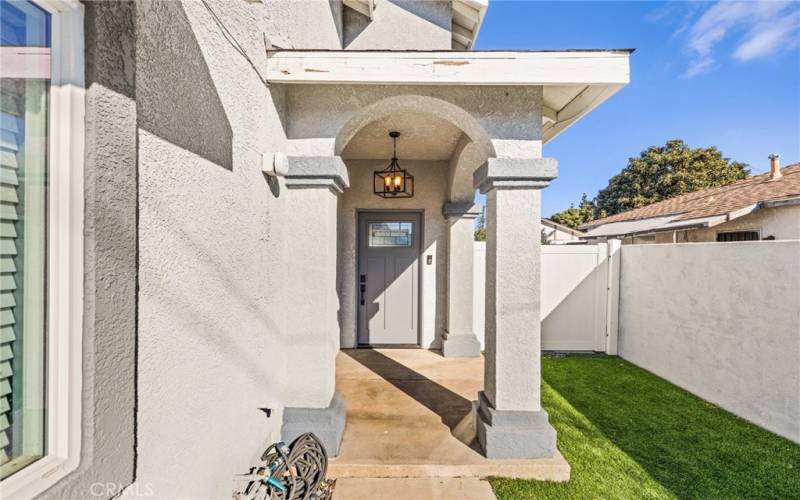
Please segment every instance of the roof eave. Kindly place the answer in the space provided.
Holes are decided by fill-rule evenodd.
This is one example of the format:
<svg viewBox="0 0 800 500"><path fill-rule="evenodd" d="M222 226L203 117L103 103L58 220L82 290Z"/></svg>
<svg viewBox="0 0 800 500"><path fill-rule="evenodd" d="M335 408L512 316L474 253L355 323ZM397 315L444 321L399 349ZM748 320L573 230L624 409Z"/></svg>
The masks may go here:
<svg viewBox="0 0 800 500"><path fill-rule="evenodd" d="M542 112L542 139L545 143L556 137L629 83L630 79L629 48L603 50L535 51L400 51L284 50L268 51L266 78L269 84L397 85L500 86L528 86L557 87L572 98L559 109L553 109L545 102Z"/></svg>

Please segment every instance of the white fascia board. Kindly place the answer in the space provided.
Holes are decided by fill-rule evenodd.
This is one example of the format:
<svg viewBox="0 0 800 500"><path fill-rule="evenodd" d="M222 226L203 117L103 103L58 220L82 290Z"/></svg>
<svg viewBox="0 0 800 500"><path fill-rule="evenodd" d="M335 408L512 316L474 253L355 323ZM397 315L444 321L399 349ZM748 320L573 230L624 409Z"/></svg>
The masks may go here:
<svg viewBox="0 0 800 500"><path fill-rule="evenodd" d="M776 207L789 206L800 205L800 196L796 196L792 197L782 198L770 200L766 200L759 203L759 208L772 208Z"/></svg>
<svg viewBox="0 0 800 500"><path fill-rule="evenodd" d="M754 203L740 208L732 211L726 214L723 222L734 220L741 217L749 214L761 208L758 203Z"/></svg>
<svg viewBox="0 0 800 500"><path fill-rule="evenodd" d="M270 83L305 84L360 84L405 85L567 85L622 87L630 81L629 51L564 51L542 52L496 51L322 51L283 50L268 52L267 79ZM596 100L598 96L588 95L582 99L587 102Z"/></svg>

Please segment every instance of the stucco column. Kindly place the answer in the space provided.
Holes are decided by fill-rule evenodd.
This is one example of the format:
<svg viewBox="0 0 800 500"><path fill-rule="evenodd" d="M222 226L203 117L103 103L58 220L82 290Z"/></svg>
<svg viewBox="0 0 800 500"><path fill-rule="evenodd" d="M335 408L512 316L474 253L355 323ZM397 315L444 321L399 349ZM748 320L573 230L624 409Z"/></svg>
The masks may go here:
<svg viewBox="0 0 800 500"><path fill-rule="evenodd" d="M480 392L477 423L477 436L488 458L532 458L553 456L556 449L556 435L540 402L541 369L540 300L540 192L557 174L557 162L552 159L492 158L474 173L475 186L487 197L487 216L485 362L484 391Z"/></svg>
<svg viewBox="0 0 800 500"><path fill-rule="evenodd" d="M330 454L337 455L345 424L345 402L335 390L335 359L339 349L339 340L337 280L337 227L338 197L348 185L347 170L339 156L304 157L285 157L287 173L285 177L287 211L287 220L283 221L290 229L287 233L288 281L286 291L288 300L286 345L288 350L286 361L288 378L284 391L284 404L282 438L287 444L302 433L313 432L321 439Z"/></svg>
<svg viewBox="0 0 800 500"><path fill-rule="evenodd" d="M445 357L480 357L480 344L474 332L472 311L473 295L474 220L481 214L478 206L469 203L446 203L443 208L443 214L446 218L449 226L447 288L448 297L447 314L447 324L442 343L442 352Z"/></svg>

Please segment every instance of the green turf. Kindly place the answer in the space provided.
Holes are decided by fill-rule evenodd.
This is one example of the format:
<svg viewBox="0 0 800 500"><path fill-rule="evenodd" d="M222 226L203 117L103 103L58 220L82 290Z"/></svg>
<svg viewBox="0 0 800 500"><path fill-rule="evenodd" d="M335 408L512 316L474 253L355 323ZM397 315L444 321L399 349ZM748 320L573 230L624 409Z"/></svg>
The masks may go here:
<svg viewBox="0 0 800 500"><path fill-rule="evenodd" d="M564 483L495 479L491 482L498 499L546 499L743 498L800 499L800 446L757 427L617 357L575 355L543 358L543 403L558 434L558 448L571 465L571 481Z"/></svg>

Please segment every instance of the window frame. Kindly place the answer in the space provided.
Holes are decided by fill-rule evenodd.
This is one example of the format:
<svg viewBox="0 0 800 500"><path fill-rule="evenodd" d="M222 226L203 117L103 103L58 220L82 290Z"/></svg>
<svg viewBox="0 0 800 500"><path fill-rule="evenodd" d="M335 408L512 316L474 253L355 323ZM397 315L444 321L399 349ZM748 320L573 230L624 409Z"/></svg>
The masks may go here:
<svg viewBox="0 0 800 500"><path fill-rule="evenodd" d="M76 0L30 0L51 14L51 39L48 131L47 226L47 308L45 340L45 445L44 456L0 482L0 491L4 497L35 497L78 468L80 460L81 436L83 302L84 151L84 126L85 106L83 6Z"/></svg>
<svg viewBox="0 0 800 500"><path fill-rule="evenodd" d="M715 242L722 243L736 243L750 241L760 241L762 237L760 229L738 229L736 230L729 230L717 231L715 235ZM736 240L720 241L719 239L720 235L727 234L734 234L737 233L756 233L756 239L750 240Z"/></svg>

